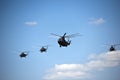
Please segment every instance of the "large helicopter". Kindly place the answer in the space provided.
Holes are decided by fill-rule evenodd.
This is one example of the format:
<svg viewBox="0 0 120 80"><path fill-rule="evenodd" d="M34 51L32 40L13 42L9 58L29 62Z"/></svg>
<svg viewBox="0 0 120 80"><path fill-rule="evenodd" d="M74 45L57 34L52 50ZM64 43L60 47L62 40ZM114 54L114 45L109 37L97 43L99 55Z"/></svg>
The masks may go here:
<svg viewBox="0 0 120 80"><path fill-rule="evenodd" d="M43 52L46 52L48 48L48 45L44 46L42 46L40 50L41 54Z"/></svg>
<svg viewBox="0 0 120 80"><path fill-rule="evenodd" d="M116 46L120 45L120 44L114 44L113 46L112 44L109 50L110 51L116 51L115 46Z"/></svg>
<svg viewBox="0 0 120 80"><path fill-rule="evenodd" d="M20 55L18 55L22 58L25 57L26 59L26 55L27 56L29 52L25 51L23 53L22 51Z"/></svg>
<svg viewBox="0 0 120 80"><path fill-rule="evenodd" d="M66 47L71 44L71 40L70 40L68 39L76 36L79 36L79 33L74 34L70 35L67 35L67 37L65 32L63 36L62 36L51 33L51 35L57 36L61 38L58 39L58 43L60 47ZM64 39L66 38L69 40Z"/></svg>

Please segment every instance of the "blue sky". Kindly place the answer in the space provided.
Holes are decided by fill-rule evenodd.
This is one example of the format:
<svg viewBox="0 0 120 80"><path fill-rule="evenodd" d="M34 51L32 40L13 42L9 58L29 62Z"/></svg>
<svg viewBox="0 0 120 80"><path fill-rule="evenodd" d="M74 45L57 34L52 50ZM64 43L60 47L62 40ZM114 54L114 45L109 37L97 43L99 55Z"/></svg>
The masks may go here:
<svg viewBox="0 0 120 80"><path fill-rule="evenodd" d="M120 46L116 46L117 51L113 52L108 52L110 45L120 43L120 36L119 38L120 30L120 25L119 21L120 17L120 8L119 10L120 1L116 0L0 0L0 8L1 12L0 17L1 17L0 22L1 22L0 26L0 34L1 38L0 42L1 44L0 48L1 52L0 65L1 63L0 70L0 80L119 80L120 68ZM82 36L71 38L72 42L70 46L60 48L56 40L60 37L53 38L51 37L50 33L54 33L62 36L65 32L68 35L76 33L80 33ZM51 45L46 53L43 54L39 52L40 47L44 45ZM29 55L24 59L20 59L19 54L23 51L30 51Z"/></svg>

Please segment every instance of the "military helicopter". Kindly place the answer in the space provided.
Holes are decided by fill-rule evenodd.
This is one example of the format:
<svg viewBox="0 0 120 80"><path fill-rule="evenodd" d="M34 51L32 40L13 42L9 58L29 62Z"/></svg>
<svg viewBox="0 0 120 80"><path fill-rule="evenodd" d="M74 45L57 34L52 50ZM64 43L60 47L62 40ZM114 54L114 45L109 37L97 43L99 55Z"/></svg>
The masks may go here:
<svg viewBox="0 0 120 80"><path fill-rule="evenodd" d="M79 33L74 34L70 35L67 35L67 37L65 32L63 36L62 36L51 33L51 35L57 36L60 37L57 42L58 42L59 46L62 47L66 47L71 44L71 39L70 41L69 38L71 38L77 36L79 36ZM65 37L66 38L69 39L66 41Z"/></svg>
<svg viewBox="0 0 120 80"><path fill-rule="evenodd" d="M44 46L42 46L40 50L41 54L43 52L46 52L48 48L48 45Z"/></svg>
<svg viewBox="0 0 120 80"><path fill-rule="evenodd" d="M22 51L20 55L19 55L22 59L23 57L26 58L26 56L27 56L29 52L25 51L23 53Z"/></svg>
<svg viewBox="0 0 120 80"><path fill-rule="evenodd" d="M116 46L120 45L120 44L114 44L113 46L112 44L109 50L110 51L116 51L115 46Z"/></svg>

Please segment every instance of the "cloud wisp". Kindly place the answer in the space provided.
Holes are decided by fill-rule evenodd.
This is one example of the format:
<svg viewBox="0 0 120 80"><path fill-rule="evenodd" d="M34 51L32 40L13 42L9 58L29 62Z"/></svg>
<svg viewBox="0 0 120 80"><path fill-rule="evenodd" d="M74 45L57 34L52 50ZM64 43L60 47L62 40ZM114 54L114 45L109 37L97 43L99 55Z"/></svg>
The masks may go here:
<svg viewBox="0 0 120 80"><path fill-rule="evenodd" d="M93 18L91 19L90 19L89 23L92 24L96 24L97 25L105 23L105 20L102 18L96 18L98 19Z"/></svg>
<svg viewBox="0 0 120 80"><path fill-rule="evenodd" d="M77 80L75 79L87 78L89 77L90 78L92 74L90 73L94 71L98 71L105 70L107 68L118 66L120 63L120 51L115 51L111 52L104 53L97 55L93 54L88 57L89 59L89 61L87 63L83 64L55 64L55 66L48 71L44 77L44 80L61 80L72 79Z"/></svg>
<svg viewBox="0 0 120 80"><path fill-rule="evenodd" d="M38 24L36 21L28 21L24 23L29 26L34 26Z"/></svg>

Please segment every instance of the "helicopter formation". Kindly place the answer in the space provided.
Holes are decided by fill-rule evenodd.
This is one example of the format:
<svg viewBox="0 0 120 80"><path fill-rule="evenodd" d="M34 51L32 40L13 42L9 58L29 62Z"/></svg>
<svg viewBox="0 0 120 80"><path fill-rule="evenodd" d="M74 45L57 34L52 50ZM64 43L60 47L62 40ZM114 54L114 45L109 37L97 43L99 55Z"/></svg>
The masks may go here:
<svg viewBox="0 0 120 80"><path fill-rule="evenodd" d="M71 44L71 40L69 40L69 39L73 37L80 36L79 33L68 35L67 36L65 32L63 35L63 36L58 35L53 33L51 33L51 35L56 36L58 36L59 37L57 43L58 41L59 47L66 47L70 45ZM42 46L39 51L42 53L44 52L48 52L47 51L49 45L45 45L47 46ZM21 54L19 55L22 59L23 57L26 58L26 56L27 56L29 52L27 51L23 51L25 52L21 52ZM120 44L113 44L115 45L111 45L111 47L109 49L110 53L112 51L116 51L115 47L119 45L120 45ZM65 39L67 38L68 40Z"/></svg>
<svg viewBox="0 0 120 80"><path fill-rule="evenodd" d="M56 36L60 37L57 42L58 42L59 46L62 47L66 47L70 45L71 44L71 40L68 39L74 37L76 36L79 36L79 33L74 34L70 35L65 36L67 35L66 34L65 32L63 36L57 35L53 33L50 34ZM48 52L47 51L49 45L45 45L47 46L42 46L39 51L42 53L44 52ZM28 52L26 51L22 52L21 53L19 56L22 58L24 57L25 58L28 54ZM65 39L67 38L68 40Z"/></svg>

